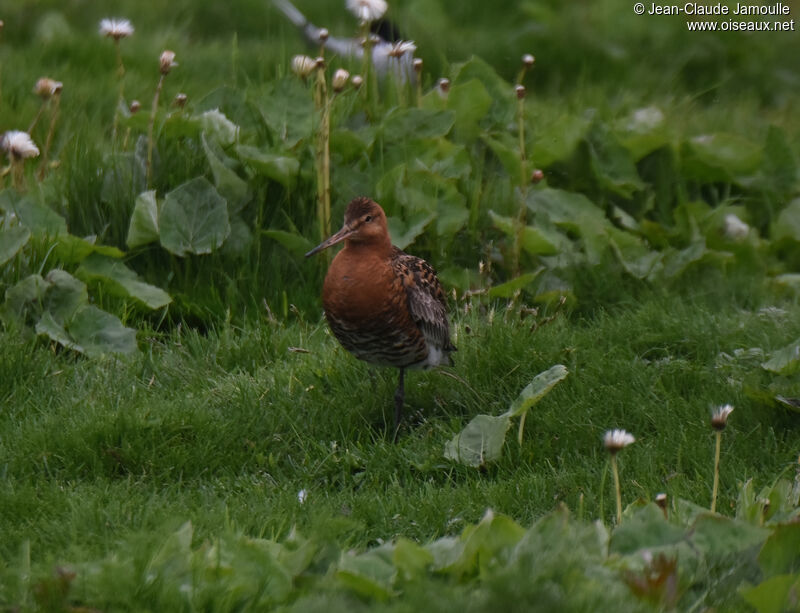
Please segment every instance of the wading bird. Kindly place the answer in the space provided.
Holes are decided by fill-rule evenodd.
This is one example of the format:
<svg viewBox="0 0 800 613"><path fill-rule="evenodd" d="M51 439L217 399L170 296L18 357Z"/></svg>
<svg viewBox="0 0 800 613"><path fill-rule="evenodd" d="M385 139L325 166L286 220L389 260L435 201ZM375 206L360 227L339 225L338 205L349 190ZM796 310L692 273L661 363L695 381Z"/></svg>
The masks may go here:
<svg viewBox="0 0 800 613"><path fill-rule="evenodd" d="M443 364L452 364L450 353L457 349L451 342L444 292L433 267L420 258L407 254L391 244L385 213L379 204L365 196L351 200L346 210L342 228L306 254L306 258L344 240L345 246L332 261L323 284L323 306L330 328L343 347L357 358L372 364L399 367L399 380L395 395L395 431L399 427L404 401L404 373L406 368L427 368Z"/></svg>

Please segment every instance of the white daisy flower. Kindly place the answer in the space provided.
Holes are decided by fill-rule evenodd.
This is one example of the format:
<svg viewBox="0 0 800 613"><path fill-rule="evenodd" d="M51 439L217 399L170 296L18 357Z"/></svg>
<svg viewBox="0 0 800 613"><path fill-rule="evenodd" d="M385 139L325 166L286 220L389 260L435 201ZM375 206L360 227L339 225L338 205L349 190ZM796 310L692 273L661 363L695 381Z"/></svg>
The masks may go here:
<svg viewBox="0 0 800 613"><path fill-rule="evenodd" d="M356 16L360 20L366 22L371 22L380 19L385 13L388 7L386 0L347 0L346 5L348 10Z"/></svg>
<svg viewBox="0 0 800 613"><path fill-rule="evenodd" d="M612 455L617 453L618 451L631 444L636 440L633 435L622 429L614 429L606 432L604 436L604 444L606 448Z"/></svg>
<svg viewBox="0 0 800 613"><path fill-rule="evenodd" d="M10 155L15 160L25 159L26 158L37 157L40 153L38 148L32 140L29 134L26 132L16 130L12 130L6 132L0 141L0 147Z"/></svg>
<svg viewBox="0 0 800 613"><path fill-rule="evenodd" d="M735 214L727 214L724 219L724 234L726 238L735 241L739 241L746 238L750 229L749 225L743 221Z"/></svg>
<svg viewBox="0 0 800 613"><path fill-rule="evenodd" d="M407 53L411 55L416 51L416 44L412 41L398 41L393 43L391 48L388 52L388 57L401 57Z"/></svg>
<svg viewBox="0 0 800 613"><path fill-rule="evenodd" d="M306 55L295 55L292 59L291 64L291 68L294 73L302 78L308 77L317 65L316 60Z"/></svg>
<svg viewBox="0 0 800 613"><path fill-rule="evenodd" d="M99 28L99 31L101 35L112 38L116 40L130 36L134 33L134 28L129 20L123 19L106 18L101 20Z"/></svg>
<svg viewBox="0 0 800 613"><path fill-rule="evenodd" d="M38 79L34 87L33 92L42 98L47 99L58 93L60 93L63 88L63 83L46 77Z"/></svg>
<svg viewBox="0 0 800 613"><path fill-rule="evenodd" d="M161 73L165 75L169 73L172 68L178 65L174 60L176 56L175 52L168 50L164 50L160 57L160 69Z"/></svg>
<svg viewBox="0 0 800 613"><path fill-rule="evenodd" d="M347 70L339 68L334 74L332 80L332 87L335 92L341 92L347 84L350 78L350 74Z"/></svg>

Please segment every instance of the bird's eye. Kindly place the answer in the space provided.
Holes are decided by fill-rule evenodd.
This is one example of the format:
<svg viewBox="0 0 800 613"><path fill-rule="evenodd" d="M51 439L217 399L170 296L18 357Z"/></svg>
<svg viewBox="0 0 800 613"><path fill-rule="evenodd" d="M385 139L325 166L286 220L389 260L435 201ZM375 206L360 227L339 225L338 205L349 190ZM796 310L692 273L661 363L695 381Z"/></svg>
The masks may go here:
<svg viewBox="0 0 800 613"><path fill-rule="evenodd" d="M371 215L367 215L364 219L365 222L369 222L372 221L373 217Z"/></svg>

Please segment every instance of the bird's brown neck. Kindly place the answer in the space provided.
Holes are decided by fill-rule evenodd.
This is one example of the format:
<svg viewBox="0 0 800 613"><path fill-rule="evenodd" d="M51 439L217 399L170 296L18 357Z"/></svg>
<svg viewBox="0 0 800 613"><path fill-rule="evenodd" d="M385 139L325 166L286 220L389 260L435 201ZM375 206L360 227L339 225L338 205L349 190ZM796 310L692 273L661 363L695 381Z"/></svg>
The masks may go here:
<svg viewBox="0 0 800 613"><path fill-rule="evenodd" d="M345 249L354 256L364 255L368 254L384 258L389 257L392 251L391 239L387 236L383 239L373 239L366 241L361 241L345 240Z"/></svg>

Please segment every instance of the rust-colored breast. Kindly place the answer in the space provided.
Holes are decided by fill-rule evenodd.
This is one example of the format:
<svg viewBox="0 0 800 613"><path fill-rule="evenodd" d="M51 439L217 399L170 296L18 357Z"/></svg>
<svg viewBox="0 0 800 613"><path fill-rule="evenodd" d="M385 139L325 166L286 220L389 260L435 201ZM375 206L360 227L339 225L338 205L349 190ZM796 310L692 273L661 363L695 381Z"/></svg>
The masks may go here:
<svg viewBox="0 0 800 613"><path fill-rule="evenodd" d="M403 367L418 365L427 360L429 351L425 336L415 320L410 309L405 277L397 271L392 258L364 249L352 248L348 246L335 257L328 271L323 288L323 303L327 320L334 334L343 346L358 358L373 364Z"/></svg>

